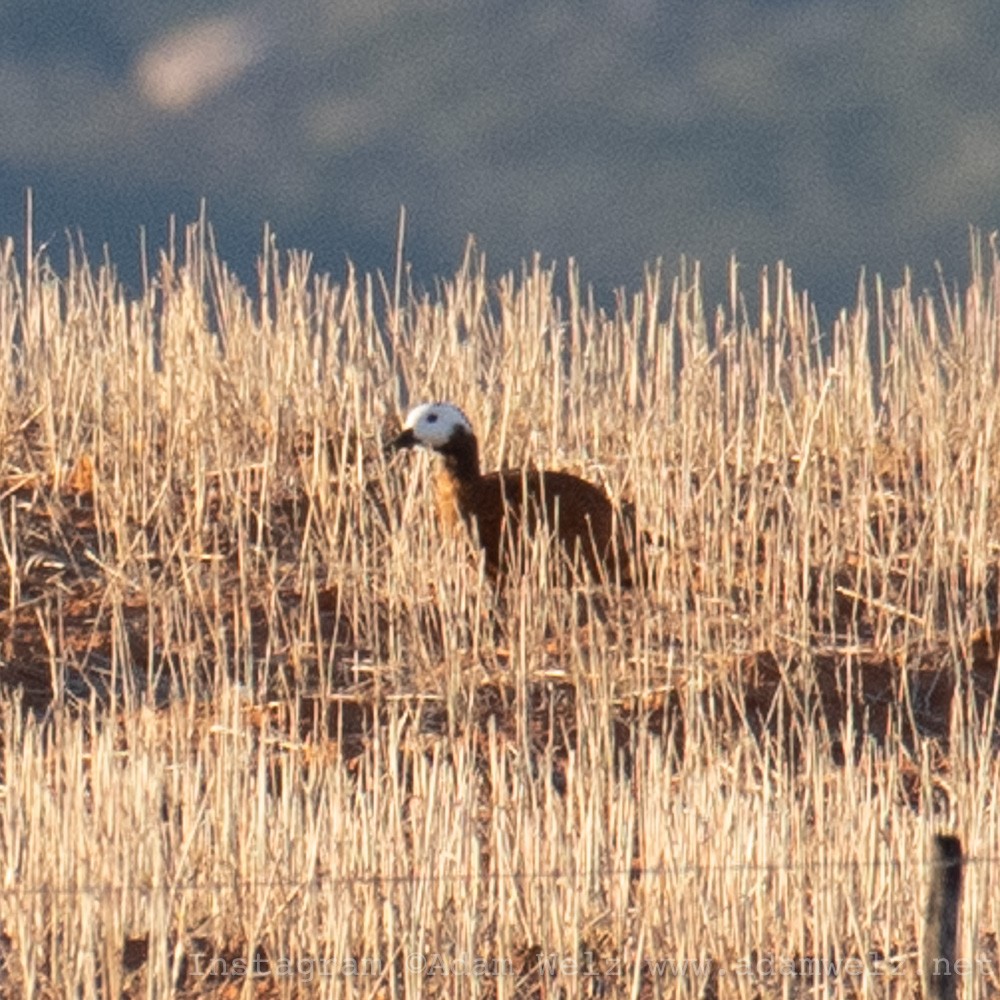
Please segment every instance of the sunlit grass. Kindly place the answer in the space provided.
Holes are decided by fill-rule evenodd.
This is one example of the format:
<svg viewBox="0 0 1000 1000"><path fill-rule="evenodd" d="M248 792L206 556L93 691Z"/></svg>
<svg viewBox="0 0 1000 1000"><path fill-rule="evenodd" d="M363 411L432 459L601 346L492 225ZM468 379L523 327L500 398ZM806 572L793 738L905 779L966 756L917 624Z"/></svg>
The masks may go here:
<svg viewBox="0 0 1000 1000"><path fill-rule="evenodd" d="M3 772L0 824L5 993L87 996L194 994L237 988L291 996L808 996L913 996L928 840L938 828L955 829L974 858L996 853L995 656L987 627L997 618L999 267L994 248L975 245L968 288L926 296L873 283L825 330L782 266L758 278L746 307L735 282L726 305L703 304L697 267L673 277L654 267L606 313L575 271L531 265L491 283L476 253L431 292L351 273L343 284L310 272L308 257L267 251L254 288L238 284L199 225L162 254L138 299L76 253L64 264L0 247L0 653ZM650 543L651 585L640 592L552 585L541 540L523 578L494 593L462 538L444 537L434 518L426 455L386 460L383 445L413 401L444 397L461 404L478 430L485 468L531 464L572 470L633 501ZM986 860L967 868L962 947L979 966L973 996L996 987L997 879ZM827 963L820 982L801 974L805 963Z"/></svg>

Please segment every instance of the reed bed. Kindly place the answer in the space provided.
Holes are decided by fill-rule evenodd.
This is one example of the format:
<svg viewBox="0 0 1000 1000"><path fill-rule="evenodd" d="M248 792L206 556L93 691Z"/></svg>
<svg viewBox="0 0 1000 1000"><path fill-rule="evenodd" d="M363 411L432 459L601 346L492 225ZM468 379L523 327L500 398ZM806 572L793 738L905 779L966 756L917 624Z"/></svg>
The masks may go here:
<svg viewBox="0 0 1000 1000"><path fill-rule="evenodd" d="M268 239L249 287L225 268L203 219L149 262L138 294L72 246L65 261L0 244L0 764L0 991L23 996L624 997L913 997L918 990L920 931L931 835L955 830L968 853L961 935L964 997L996 996L998 981L997 547L1000 263L995 242L973 237L969 279L927 293L870 280L827 330L781 264L742 286L734 263L726 303L705 304L697 264L671 276L658 264L603 310L575 268L531 262L493 282L473 246L455 274L426 292L397 276L315 274L307 254L281 254ZM386 458L383 448L410 403L448 397L470 413L486 465L566 467L633 501L649 540L650 585L636 591L549 581L542 538L521 577L494 591L462 538L444 537L432 510L426 455Z"/></svg>

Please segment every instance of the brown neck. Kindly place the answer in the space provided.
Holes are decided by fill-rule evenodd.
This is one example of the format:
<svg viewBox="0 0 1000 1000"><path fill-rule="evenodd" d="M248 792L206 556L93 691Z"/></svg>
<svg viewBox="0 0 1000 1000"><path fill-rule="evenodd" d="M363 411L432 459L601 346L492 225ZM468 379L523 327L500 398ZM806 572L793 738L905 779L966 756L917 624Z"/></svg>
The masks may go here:
<svg viewBox="0 0 1000 1000"><path fill-rule="evenodd" d="M461 432L454 435L451 441L440 450L446 470L458 483L472 483L479 479L480 475L478 448L478 444L474 435Z"/></svg>

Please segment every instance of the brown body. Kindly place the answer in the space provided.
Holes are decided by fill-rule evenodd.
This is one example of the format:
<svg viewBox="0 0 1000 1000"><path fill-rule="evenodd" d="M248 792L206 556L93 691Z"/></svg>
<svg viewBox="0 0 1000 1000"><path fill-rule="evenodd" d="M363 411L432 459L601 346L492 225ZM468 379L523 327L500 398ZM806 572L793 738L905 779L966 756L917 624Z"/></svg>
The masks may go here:
<svg viewBox="0 0 1000 1000"><path fill-rule="evenodd" d="M478 443L463 413L451 404L424 404L412 410L403 431L392 444L395 449L421 445L437 452L443 460L436 477L436 497L439 514L446 527L454 527L460 519L483 550L487 573L495 579L522 565L527 548L542 531L550 534L556 564L560 570L581 564L596 581L603 578L629 586L632 582L627 555L635 547L626 543L629 531L602 489L567 472L529 470L509 470L482 475L479 466Z"/></svg>
<svg viewBox="0 0 1000 1000"><path fill-rule="evenodd" d="M439 514L445 526L454 526L460 518L483 550L487 572L494 578L504 575L512 561L523 557L525 543L530 544L542 528L551 532L560 549L556 558L566 566L580 561L595 580L605 575L613 582L616 578L619 549L624 556L621 537L616 547L615 527L617 519L610 500L599 487L563 471L511 470L461 479L446 464L436 475L436 497ZM628 584L627 573L621 582Z"/></svg>

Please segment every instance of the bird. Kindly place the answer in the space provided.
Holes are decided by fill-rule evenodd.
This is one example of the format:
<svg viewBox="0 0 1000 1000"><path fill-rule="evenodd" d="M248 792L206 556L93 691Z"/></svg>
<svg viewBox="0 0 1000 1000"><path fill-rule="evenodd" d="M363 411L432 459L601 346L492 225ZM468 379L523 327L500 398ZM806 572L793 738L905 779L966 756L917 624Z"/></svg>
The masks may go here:
<svg viewBox="0 0 1000 1000"><path fill-rule="evenodd" d="M567 472L526 468L481 473L478 441L466 414L454 403L442 401L418 404L407 414L401 433L388 444L390 453L421 446L437 454L441 460L435 475L436 501L439 517L448 530L461 520L483 552L487 575L496 582L506 577L512 568L511 557L523 554L522 545L536 537L541 529L551 532L565 558L558 559L564 568L581 562L593 580L605 579L626 588L633 585L627 541L629 517L616 510L603 488Z"/></svg>

